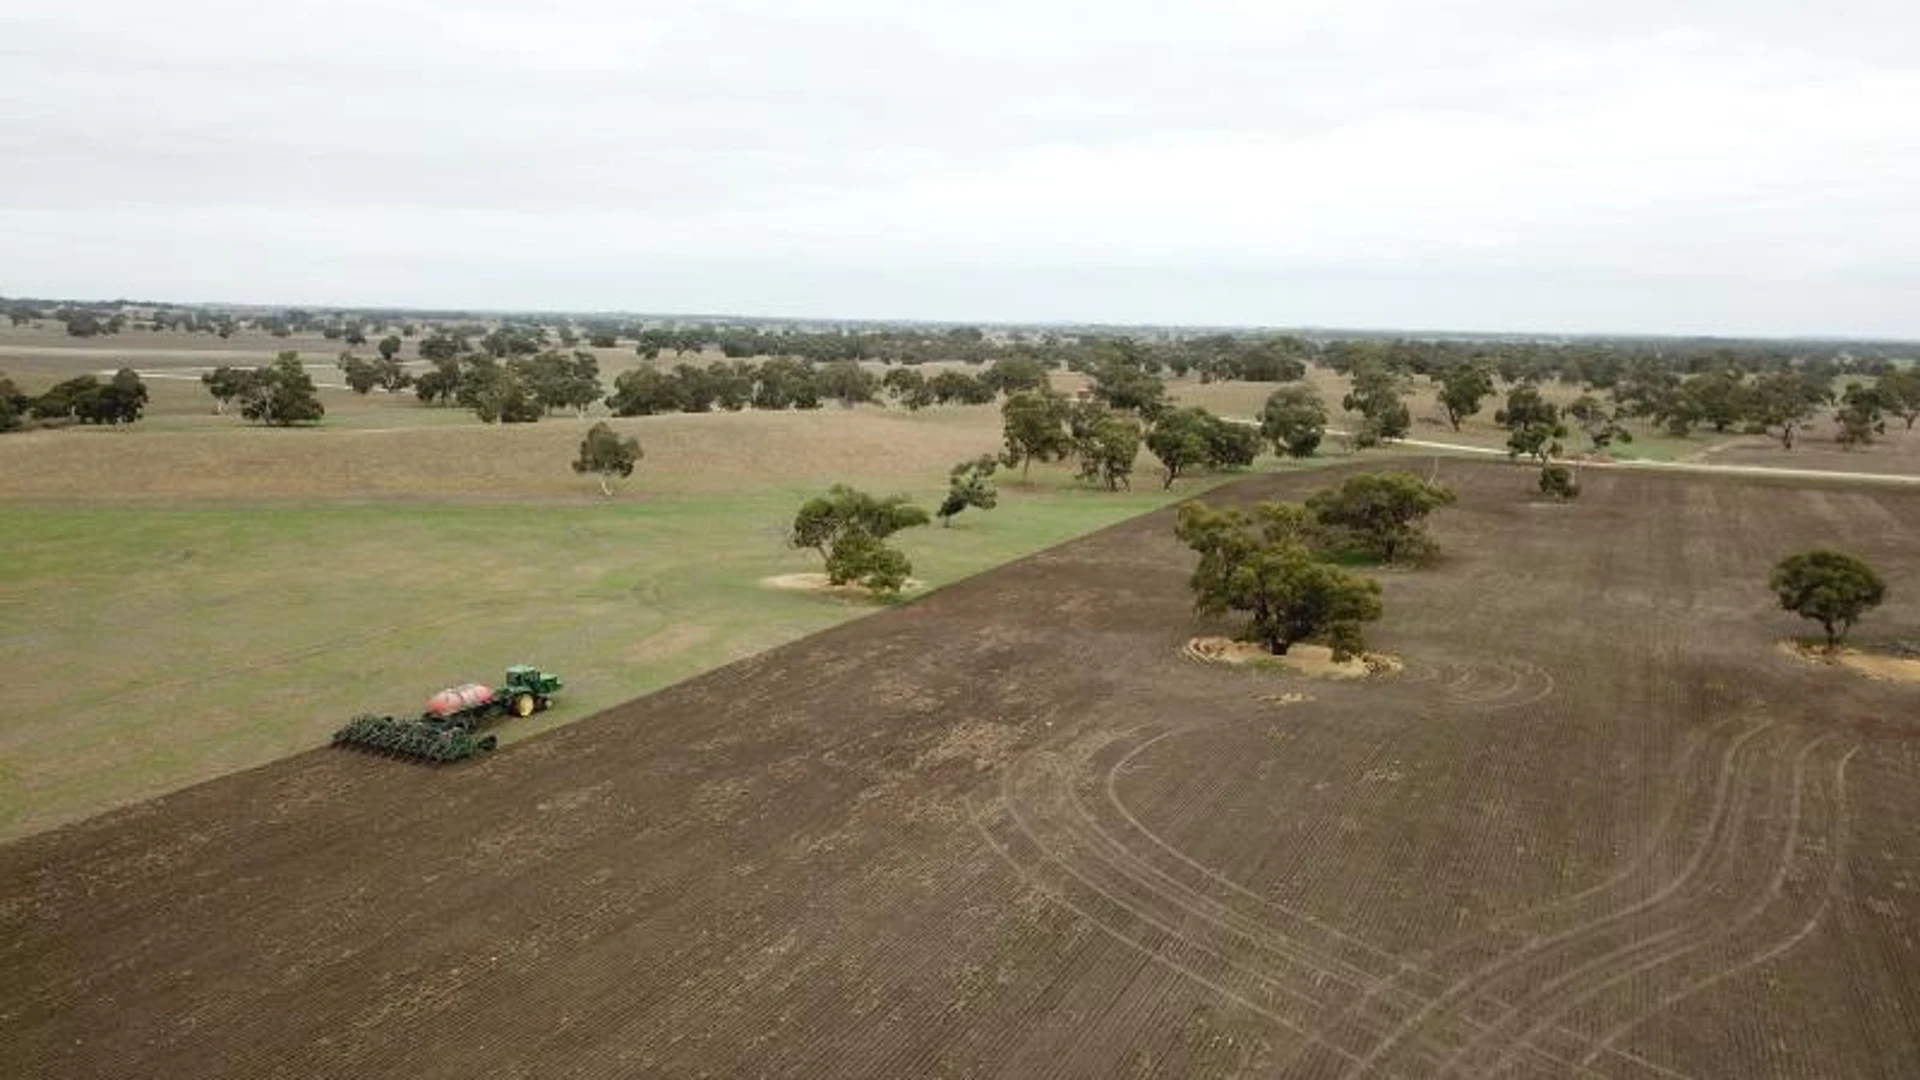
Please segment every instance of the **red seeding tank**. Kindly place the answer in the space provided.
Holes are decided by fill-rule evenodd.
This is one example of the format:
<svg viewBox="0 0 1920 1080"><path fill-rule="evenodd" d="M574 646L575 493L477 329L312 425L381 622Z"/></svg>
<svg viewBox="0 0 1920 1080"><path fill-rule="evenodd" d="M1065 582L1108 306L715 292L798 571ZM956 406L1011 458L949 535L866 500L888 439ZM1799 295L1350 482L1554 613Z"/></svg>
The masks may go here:
<svg viewBox="0 0 1920 1080"><path fill-rule="evenodd" d="M432 696L427 703L427 712L434 716L443 717L460 713L491 702L495 695L488 686L476 683L468 683L443 690Z"/></svg>

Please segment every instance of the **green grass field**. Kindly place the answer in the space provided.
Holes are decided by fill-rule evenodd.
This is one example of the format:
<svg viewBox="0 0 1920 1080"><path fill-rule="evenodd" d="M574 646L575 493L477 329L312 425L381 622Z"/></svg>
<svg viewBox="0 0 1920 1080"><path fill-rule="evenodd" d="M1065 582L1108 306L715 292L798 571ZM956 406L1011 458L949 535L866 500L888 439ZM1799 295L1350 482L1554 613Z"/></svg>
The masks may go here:
<svg viewBox="0 0 1920 1080"><path fill-rule="evenodd" d="M531 506L509 504L201 505L182 507L24 506L0 516L0 544L11 556L0 568L0 669L25 673L0 724L0 838L22 835L321 744L356 711L413 712L441 685L471 679L491 682L509 662L533 662L557 669L569 682L559 708L501 733L510 742L872 610L872 605L765 587L765 576L819 569L818 557L783 543L793 508L818 485ZM899 539L929 590L1203 489L1206 479L1162 492L1154 482L1117 494L1077 487L1059 469L1044 469L1030 488L1004 485L998 510L962 514L954 527L911 530ZM931 503L937 474L913 492Z"/></svg>

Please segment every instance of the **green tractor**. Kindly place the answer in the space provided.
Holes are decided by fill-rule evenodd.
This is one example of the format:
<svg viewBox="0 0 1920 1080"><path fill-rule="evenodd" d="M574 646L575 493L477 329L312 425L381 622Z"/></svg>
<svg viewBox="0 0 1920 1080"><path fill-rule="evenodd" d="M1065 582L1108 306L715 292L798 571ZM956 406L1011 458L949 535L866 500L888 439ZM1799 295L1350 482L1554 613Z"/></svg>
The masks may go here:
<svg viewBox="0 0 1920 1080"><path fill-rule="evenodd" d="M478 729L487 722L505 716L524 718L551 707L553 695L564 685L559 677L528 665L515 665L507 668L504 683L497 689L474 683L451 687L433 695L417 720L401 720L390 716L360 715L333 734L333 744L435 762L452 762L490 751L497 746L496 736L478 734Z"/></svg>

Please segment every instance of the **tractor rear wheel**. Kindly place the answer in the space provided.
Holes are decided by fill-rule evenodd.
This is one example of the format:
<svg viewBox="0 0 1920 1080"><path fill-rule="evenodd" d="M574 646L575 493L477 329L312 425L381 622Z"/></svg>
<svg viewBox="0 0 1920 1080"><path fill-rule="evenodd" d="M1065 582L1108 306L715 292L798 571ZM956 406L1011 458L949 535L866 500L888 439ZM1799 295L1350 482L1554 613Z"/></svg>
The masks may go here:
<svg viewBox="0 0 1920 1080"><path fill-rule="evenodd" d="M533 695L526 693L522 693L515 696L512 705L512 710L516 716L523 718L530 716L535 710L535 701Z"/></svg>

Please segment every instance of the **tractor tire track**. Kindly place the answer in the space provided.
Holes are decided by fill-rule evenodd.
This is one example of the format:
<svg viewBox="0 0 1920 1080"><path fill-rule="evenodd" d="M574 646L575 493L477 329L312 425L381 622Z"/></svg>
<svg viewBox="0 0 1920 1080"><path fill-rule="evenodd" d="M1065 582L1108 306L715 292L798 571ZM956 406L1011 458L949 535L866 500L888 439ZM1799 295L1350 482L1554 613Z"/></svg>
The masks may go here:
<svg viewBox="0 0 1920 1080"><path fill-rule="evenodd" d="M1860 747L1855 744L1840 761L1835 774L1835 842L1825 890L1815 911L1790 935L1742 961L1709 975L1697 978L1664 995L1603 1033L1581 1062L1590 1062L1608 1050L1647 1019L1664 1012L1676 1003L1785 954L1795 948L1817 929L1831 908L1846 904L1845 843L1848 833L1848 819L1846 801L1846 771ZM1776 890L1783 879L1782 874L1775 879Z"/></svg>
<svg viewBox="0 0 1920 1080"><path fill-rule="evenodd" d="M1791 786L1785 791L1768 790L1769 796L1786 796L1788 806L1785 833L1776 856L1763 864L1774 867L1766 889L1743 905L1729 927L1723 925L1729 914L1719 907L1720 894L1738 885L1749 845L1740 842L1750 820L1738 821L1700 882L1699 891L1689 886L1684 895L1642 919L1618 928L1630 940L1531 987L1523 1005L1455 1052L1440 1075L1455 1074L1485 1047L1494 1042L1494 1061L1468 1075L1493 1075L1509 1062L1513 1048L1548 1027L1606 989L1633 976L1690 955L1757 918L1773 900L1799 846L1805 799L1806 763L1815 751L1835 737L1828 733L1809 742L1793 759ZM1647 922L1665 917L1677 907L1676 921L1643 937L1632 937L1652 929ZM1522 1023L1531 1025L1515 1036L1508 1033Z"/></svg>
<svg viewBox="0 0 1920 1080"><path fill-rule="evenodd" d="M1684 868L1640 900L1621 906L1608 906L1547 937L1529 936L1511 928L1503 932L1513 940L1496 948L1493 956L1439 990L1423 1007L1406 1016L1342 1075L1347 1078L1358 1077L1390 1057L1398 1046L1431 1020L1453 1012L1457 1004L1485 994L1485 987L1533 962L1544 951L1575 944L1666 900L1690 880L1713 851L1729 820L1744 801L1744 791L1735 790L1735 782L1750 770L1741 763L1744 752L1763 734L1776 729L1770 722L1746 732L1732 743L1722 760L1709 803L1703 838ZM1458 953L1489 948L1488 934L1451 946L1447 952ZM1603 891L1590 894L1589 900L1612 899Z"/></svg>
<svg viewBox="0 0 1920 1080"><path fill-rule="evenodd" d="M1009 770L1001 800L1023 823L1023 833L1041 856L1069 872L1093 893L1172 935L1181 944L1220 959L1267 984L1289 992L1306 1012L1289 1020L1322 1023L1339 999L1380 986L1405 964L1401 959L1283 907L1262 901L1265 910L1303 921L1348 943L1346 950L1311 944L1184 883L1140 855L1104 827L1079 794L1076 781L1087 776L1070 765L1072 754L1043 752ZM1123 732L1090 748L1082 757L1091 764L1114 748L1138 742L1106 770L1102 786L1111 792L1116 773L1142 751L1187 729L1172 729L1139 741L1137 731ZM1525 1051L1563 1074L1577 1072L1603 1075L1566 1057L1530 1047ZM1360 1048L1383 1034L1378 1027L1360 1033ZM1409 990L1399 990L1413 1008L1425 1001ZM1049 844L1040 834L1057 828L1061 842ZM1349 957L1357 950L1372 962L1370 966ZM1089 918L1092 905L1076 905ZM1036 787L1044 789L1038 797L1028 799ZM1133 818L1115 799L1121 814ZM1010 855L1011 844L999 848Z"/></svg>

